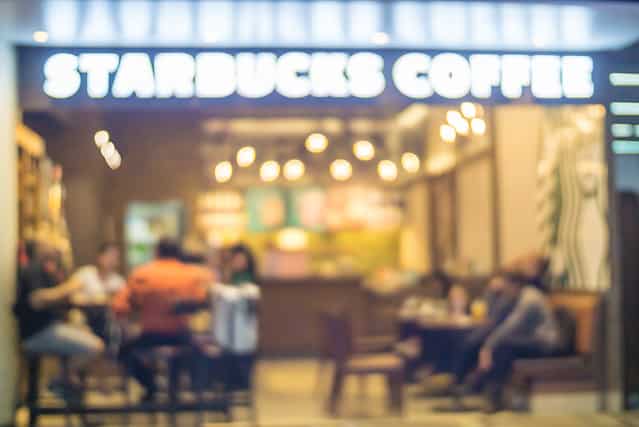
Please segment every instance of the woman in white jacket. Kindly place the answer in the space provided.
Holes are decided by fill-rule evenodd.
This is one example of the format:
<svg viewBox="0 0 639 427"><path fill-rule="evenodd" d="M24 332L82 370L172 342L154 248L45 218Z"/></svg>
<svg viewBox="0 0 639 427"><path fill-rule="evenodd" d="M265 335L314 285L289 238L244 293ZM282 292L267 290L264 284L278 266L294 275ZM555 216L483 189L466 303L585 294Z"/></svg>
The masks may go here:
<svg viewBox="0 0 639 427"><path fill-rule="evenodd" d="M245 245L237 245L230 249L230 255L229 259L231 274L229 285L222 284L214 287L212 292L214 313L213 320L213 328L216 340L224 350L228 361L227 372L229 376L228 383L233 389L244 389L249 388L258 344L258 323L257 308L260 295L260 291L256 283L255 263L253 255Z"/></svg>

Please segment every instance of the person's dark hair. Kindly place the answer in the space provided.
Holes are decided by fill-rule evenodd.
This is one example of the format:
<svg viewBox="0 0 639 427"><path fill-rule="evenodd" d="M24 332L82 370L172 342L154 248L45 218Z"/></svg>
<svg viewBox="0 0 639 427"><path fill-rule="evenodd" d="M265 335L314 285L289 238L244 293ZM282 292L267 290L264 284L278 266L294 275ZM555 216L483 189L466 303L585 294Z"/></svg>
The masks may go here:
<svg viewBox="0 0 639 427"><path fill-rule="evenodd" d="M26 240L24 243L24 248L25 254L28 260L30 261L34 260L37 256L37 242L34 240Z"/></svg>
<svg viewBox="0 0 639 427"><path fill-rule="evenodd" d="M156 250L156 256L161 259L173 259L180 260L182 255L180 247L177 241L169 238L163 238L157 243Z"/></svg>
<svg viewBox="0 0 639 427"><path fill-rule="evenodd" d="M536 266L537 268L536 275L528 279L528 283L544 293L549 293L550 291L548 284L550 265L550 257L541 257L537 262Z"/></svg>
<svg viewBox="0 0 639 427"><path fill-rule="evenodd" d="M182 262L189 264L196 264L201 265L205 264L206 260L205 256L202 255L197 253L189 253L183 252L181 258Z"/></svg>
<svg viewBox="0 0 639 427"><path fill-rule="evenodd" d="M531 286L535 288L543 293L548 293L549 290L544 281L544 276L540 276L540 275L532 277L524 274L518 271L502 271L498 276L502 277L510 282L514 283L520 286Z"/></svg>
<svg viewBox="0 0 639 427"><path fill-rule="evenodd" d="M436 269L432 274L431 278L440 284L443 295L448 295L450 290L453 285L453 280L445 271L440 269Z"/></svg>
<svg viewBox="0 0 639 427"><path fill-rule="evenodd" d="M242 244L238 244L230 248L230 252L231 258L238 254L243 254L246 258L247 262L246 271L252 276L253 280L257 280L256 269L256 265L254 256L251 251L246 245Z"/></svg>
<svg viewBox="0 0 639 427"><path fill-rule="evenodd" d="M104 242L99 246L98 251L98 256L105 254L107 252L112 249L119 249L119 245L117 243L113 242Z"/></svg>
<svg viewBox="0 0 639 427"><path fill-rule="evenodd" d="M515 284L519 286L523 286L529 284L529 278L522 274L516 271L502 271L498 276L503 278L510 283Z"/></svg>

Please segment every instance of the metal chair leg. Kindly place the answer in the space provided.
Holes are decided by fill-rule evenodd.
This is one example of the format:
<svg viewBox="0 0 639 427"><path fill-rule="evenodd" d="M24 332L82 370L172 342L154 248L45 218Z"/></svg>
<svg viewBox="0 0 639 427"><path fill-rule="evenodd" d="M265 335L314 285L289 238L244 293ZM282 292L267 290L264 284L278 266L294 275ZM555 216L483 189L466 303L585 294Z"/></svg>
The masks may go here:
<svg viewBox="0 0 639 427"><path fill-rule="evenodd" d="M28 387L26 399L26 402L29 414L29 427L36 427L39 415L38 411L39 391L40 381L39 381L41 369L41 361L40 357L30 357L28 361Z"/></svg>

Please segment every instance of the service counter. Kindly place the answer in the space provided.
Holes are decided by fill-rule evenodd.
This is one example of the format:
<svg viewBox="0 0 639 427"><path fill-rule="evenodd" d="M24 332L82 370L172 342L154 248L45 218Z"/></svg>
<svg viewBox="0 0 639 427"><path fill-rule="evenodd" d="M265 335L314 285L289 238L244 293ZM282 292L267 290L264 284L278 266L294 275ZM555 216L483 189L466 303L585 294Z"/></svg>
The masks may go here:
<svg viewBox="0 0 639 427"><path fill-rule="evenodd" d="M366 310L366 297L361 285L362 277L323 278L319 277L307 277L298 279L261 278L260 283L262 294L262 302L260 312L260 351L262 356L269 357L315 355L319 352L319 314L323 311L346 307L352 314L356 335L362 334L365 326Z"/></svg>

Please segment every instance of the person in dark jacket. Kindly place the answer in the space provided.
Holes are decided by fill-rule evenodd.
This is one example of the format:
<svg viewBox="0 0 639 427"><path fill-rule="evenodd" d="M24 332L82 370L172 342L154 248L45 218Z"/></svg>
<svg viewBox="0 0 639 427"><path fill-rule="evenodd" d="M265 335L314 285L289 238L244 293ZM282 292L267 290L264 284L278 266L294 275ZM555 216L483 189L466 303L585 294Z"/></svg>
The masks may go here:
<svg viewBox="0 0 639 427"><path fill-rule="evenodd" d="M472 381L468 384L465 383L468 375L477 365L480 350L485 341L488 337L495 329L499 325L505 320L515 306L516 300L516 294L507 291L507 282L508 278L504 275L497 275L491 279L485 292L483 298L487 306L487 312L485 324L471 332L464 340L459 351L455 355L453 363L453 371L456 388L459 394L465 393L468 387L473 388L479 385Z"/></svg>
<svg viewBox="0 0 639 427"><path fill-rule="evenodd" d="M482 343L478 355L477 371L486 385L489 398L486 407L486 412L494 412L501 409L503 389L509 377L513 362L518 358L541 357L553 355L558 347L559 341L559 329L552 309L544 294L537 288L529 284L517 274L509 273L502 276L504 280L502 285L504 294L512 296L516 302L502 322L497 323Z"/></svg>
<svg viewBox="0 0 639 427"><path fill-rule="evenodd" d="M64 313L60 307L69 299L75 288L67 283L60 284L60 264L56 253L43 247L28 266L20 271L14 313L18 321L20 337L24 351L31 355L52 355L80 359L82 363L103 352L104 346L102 340L86 329L66 323L64 319ZM71 390L75 389L76 384L61 384ZM75 363L74 370L80 367Z"/></svg>

